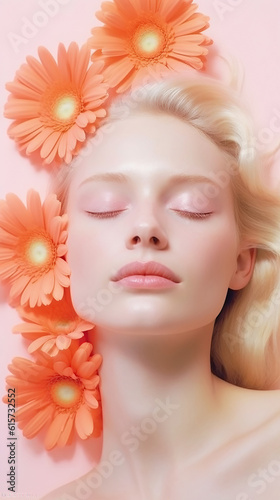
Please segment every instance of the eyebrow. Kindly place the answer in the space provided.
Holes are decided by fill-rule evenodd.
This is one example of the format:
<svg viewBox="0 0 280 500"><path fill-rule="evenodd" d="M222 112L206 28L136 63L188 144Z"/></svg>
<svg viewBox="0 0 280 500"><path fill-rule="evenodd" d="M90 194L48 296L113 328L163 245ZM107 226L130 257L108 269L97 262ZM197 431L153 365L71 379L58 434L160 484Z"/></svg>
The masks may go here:
<svg viewBox="0 0 280 500"><path fill-rule="evenodd" d="M81 183L79 187L90 182L111 182L120 183L126 183L130 182L131 178L125 174L121 173L108 172L103 174L95 174L86 179ZM172 186L178 185L183 182L186 182L190 184L201 183L210 183L217 186L217 183L208 177L200 175L195 175L177 174L168 179L167 183Z"/></svg>

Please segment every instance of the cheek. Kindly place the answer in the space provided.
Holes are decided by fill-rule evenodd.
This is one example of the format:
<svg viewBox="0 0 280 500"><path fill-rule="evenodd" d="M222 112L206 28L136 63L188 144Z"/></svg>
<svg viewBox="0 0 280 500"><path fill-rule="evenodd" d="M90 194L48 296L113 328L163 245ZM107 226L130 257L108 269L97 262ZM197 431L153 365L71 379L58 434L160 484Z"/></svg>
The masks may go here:
<svg viewBox="0 0 280 500"><path fill-rule="evenodd" d="M231 279L236 267L236 240L234 231L229 230L224 226L222 231L206 230L199 234L194 234L192 241L189 241L186 247L187 249L181 260L184 264L185 289L186 303L189 301L194 310L199 310L200 317L205 323L214 321L222 309L225 301Z"/></svg>
<svg viewBox="0 0 280 500"><path fill-rule="evenodd" d="M230 232L224 231L222 234L220 233L213 235L212 241L208 241L205 246L206 254L206 260L209 267L213 266L224 271L232 266L235 261L236 251L236 241L233 234Z"/></svg>
<svg viewBox="0 0 280 500"><path fill-rule="evenodd" d="M215 288L215 283L225 282L229 281L236 266L237 244L237 235L234 223L228 220L223 221L217 221L217 224L206 224L202 227L195 228L188 236L184 237L181 247L185 249L184 256L184 260L188 269L192 274L194 278L196 277L206 283L208 280L213 283L210 285Z"/></svg>
<svg viewBox="0 0 280 500"><path fill-rule="evenodd" d="M72 277L79 273L88 266L87 258L91 253L90 248L90 244L89 239L85 233L74 224L69 227L69 231L67 245L68 248L67 259L71 269L71 275Z"/></svg>
<svg viewBox="0 0 280 500"><path fill-rule="evenodd" d="M67 259L74 275L77 269L84 270L85 276L94 268L98 266L98 261L103 254L106 247L106 242L104 242L104 235L101 234L93 230L93 229L83 217L72 217L71 221L69 225L67 246L68 248L68 255Z"/></svg>
<svg viewBox="0 0 280 500"><path fill-rule="evenodd" d="M100 258L104 251L104 246L101 251L98 239L85 227L83 225L80 220L73 220L69 226L69 232L67 244L68 249L67 258L71 271L71 293L75 308L84 297L94 295L97 289L101 287L100 278L101 280L100 272L102 269L102 261Z"/></svg>
<svg viewBox="0 0 280 500"><path fill-rule="evenodd" d="M107 308L120 291L116 284L110 282L110 276L112 272L112 263L114 260L112 239L108 242L108 233L112 235L112 231L96 231L95 235L93 229L88 224L84 225L83 220L77 217L76 219L70 217L71 223L69 227L68 248L67 260L71 269L71 285L70 289L73 306L77 314L85 320L97 324L101 321L104 314L107 315Z"/></svg>

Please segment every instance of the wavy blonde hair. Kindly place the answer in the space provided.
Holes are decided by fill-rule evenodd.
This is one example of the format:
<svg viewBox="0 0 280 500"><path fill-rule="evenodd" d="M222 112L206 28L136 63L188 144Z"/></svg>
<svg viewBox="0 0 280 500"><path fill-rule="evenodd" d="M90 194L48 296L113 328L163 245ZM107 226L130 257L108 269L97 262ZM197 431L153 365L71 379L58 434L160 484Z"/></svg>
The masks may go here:
<svg viewBox="0 0 280 500"><path fill-rule="evenodd" d="M239 94L220 83L205 77L195 78L186 78L181 76L137 88L132 92L115 100L100 130L101 134L105 132L107 126L132 114L147 111L166 113L179 118L202 132L222 150L231 166L230 182L234 193L236 222L241 240L245 240L249 247L256 248L256 259L252 278L245 288L237 291L229 290L223 307L215 322L211 350L211 360L212 370L215 374L233 384L247 388L264 389L271 388L279 376L280 294L280 198L263 186L261 168L268 161L268 157L260 153L255 146L253 129L248 114L240 104ZM73 169L68 167L59 174L56 189L58 196L65 204L69 182Z"/></svg>

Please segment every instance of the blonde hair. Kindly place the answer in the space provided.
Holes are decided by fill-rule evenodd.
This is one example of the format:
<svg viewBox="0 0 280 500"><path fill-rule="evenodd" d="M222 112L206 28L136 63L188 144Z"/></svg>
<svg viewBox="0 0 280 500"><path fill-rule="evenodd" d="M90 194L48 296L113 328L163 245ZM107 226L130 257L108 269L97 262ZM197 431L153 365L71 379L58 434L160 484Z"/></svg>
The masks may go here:
<svg viewBox="0 0 280 500"><path fill-rule="evenodd" d="M194 79L181 76L141 87L130 93L115 100L103 125L125 118L132 114L144 111L160 112L178 117L202 132L223 151L231 167L230 180L234 194L236 220L240 238L246 241L249 247L257 249L255 266L251 280L244 289L236 291L229 290L223 307L215 322L211 350L212 372L229 382L242 387L260 389L270 388L279 376L278 358L280 319L280 199L262 185L261 166L268 159L255 148L253 129L248 114L240 105L240 96L220 83L204 77ZM71 170L67 167L68 173L60 174L57 191L59 197L65 201L67 184L71 175Z"/></svg>

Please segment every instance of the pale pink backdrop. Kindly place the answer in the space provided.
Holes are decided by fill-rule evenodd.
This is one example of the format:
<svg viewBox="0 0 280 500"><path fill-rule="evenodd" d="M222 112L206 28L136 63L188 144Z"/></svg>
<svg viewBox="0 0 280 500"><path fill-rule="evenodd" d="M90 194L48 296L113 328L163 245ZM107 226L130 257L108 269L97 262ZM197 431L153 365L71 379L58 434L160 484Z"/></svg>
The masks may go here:
<svg viewBox="0 0 280 500"><path fill-rule="evenodd" d="M210 16L211 26L207 34L214 39L215 44L211 49L209 64L214 67L217 54L236 59L245 72L244 95L251 109L256 125L256 139L258 148L271 147L280 139L280 71L279 67L280 55L280 3L276 0L198 0L199 10ZM38 45L45 45L55 56L58 43L62 42L67 45L73 40L81 44L89 37L91 27L98 23L93 15L102 3L97 0L8 0L0 0L1 74L1 110L8 95L4 87L6 81L11 81L17 68L25 61L25 57L29 54L36 56ZM92 439L61 450L45 452L40 439L27 440L17 431L17 494L13 497L24 500L35 500L47 492L87 472L97 460L101 442ZM17 194L24 200L28 189L33 186L44 196L48 189L49 176L46 170L33 168L28 160L17 152L13 143L5 133L10 120L3 119L1 111L0 137L3 156L0 173L0 198L10 191ZM1 373L0 377L1 397L5 392L4 379L8 372L6 366L14 356L27 356L24 344L20 336L11 334L12 326L18 322L17 313L6 305L6 294L4 288L0 288L1 328ZM1 442L0 489L1 497L6 498L8 493L6 482L7 467L7 406L0 402L1 432ZM267 176L273 186L279 185L280 178L278 160ZM19 36L19 45L15 47L15 35ZM21 31L29 24L29 33Z"/></svg>

